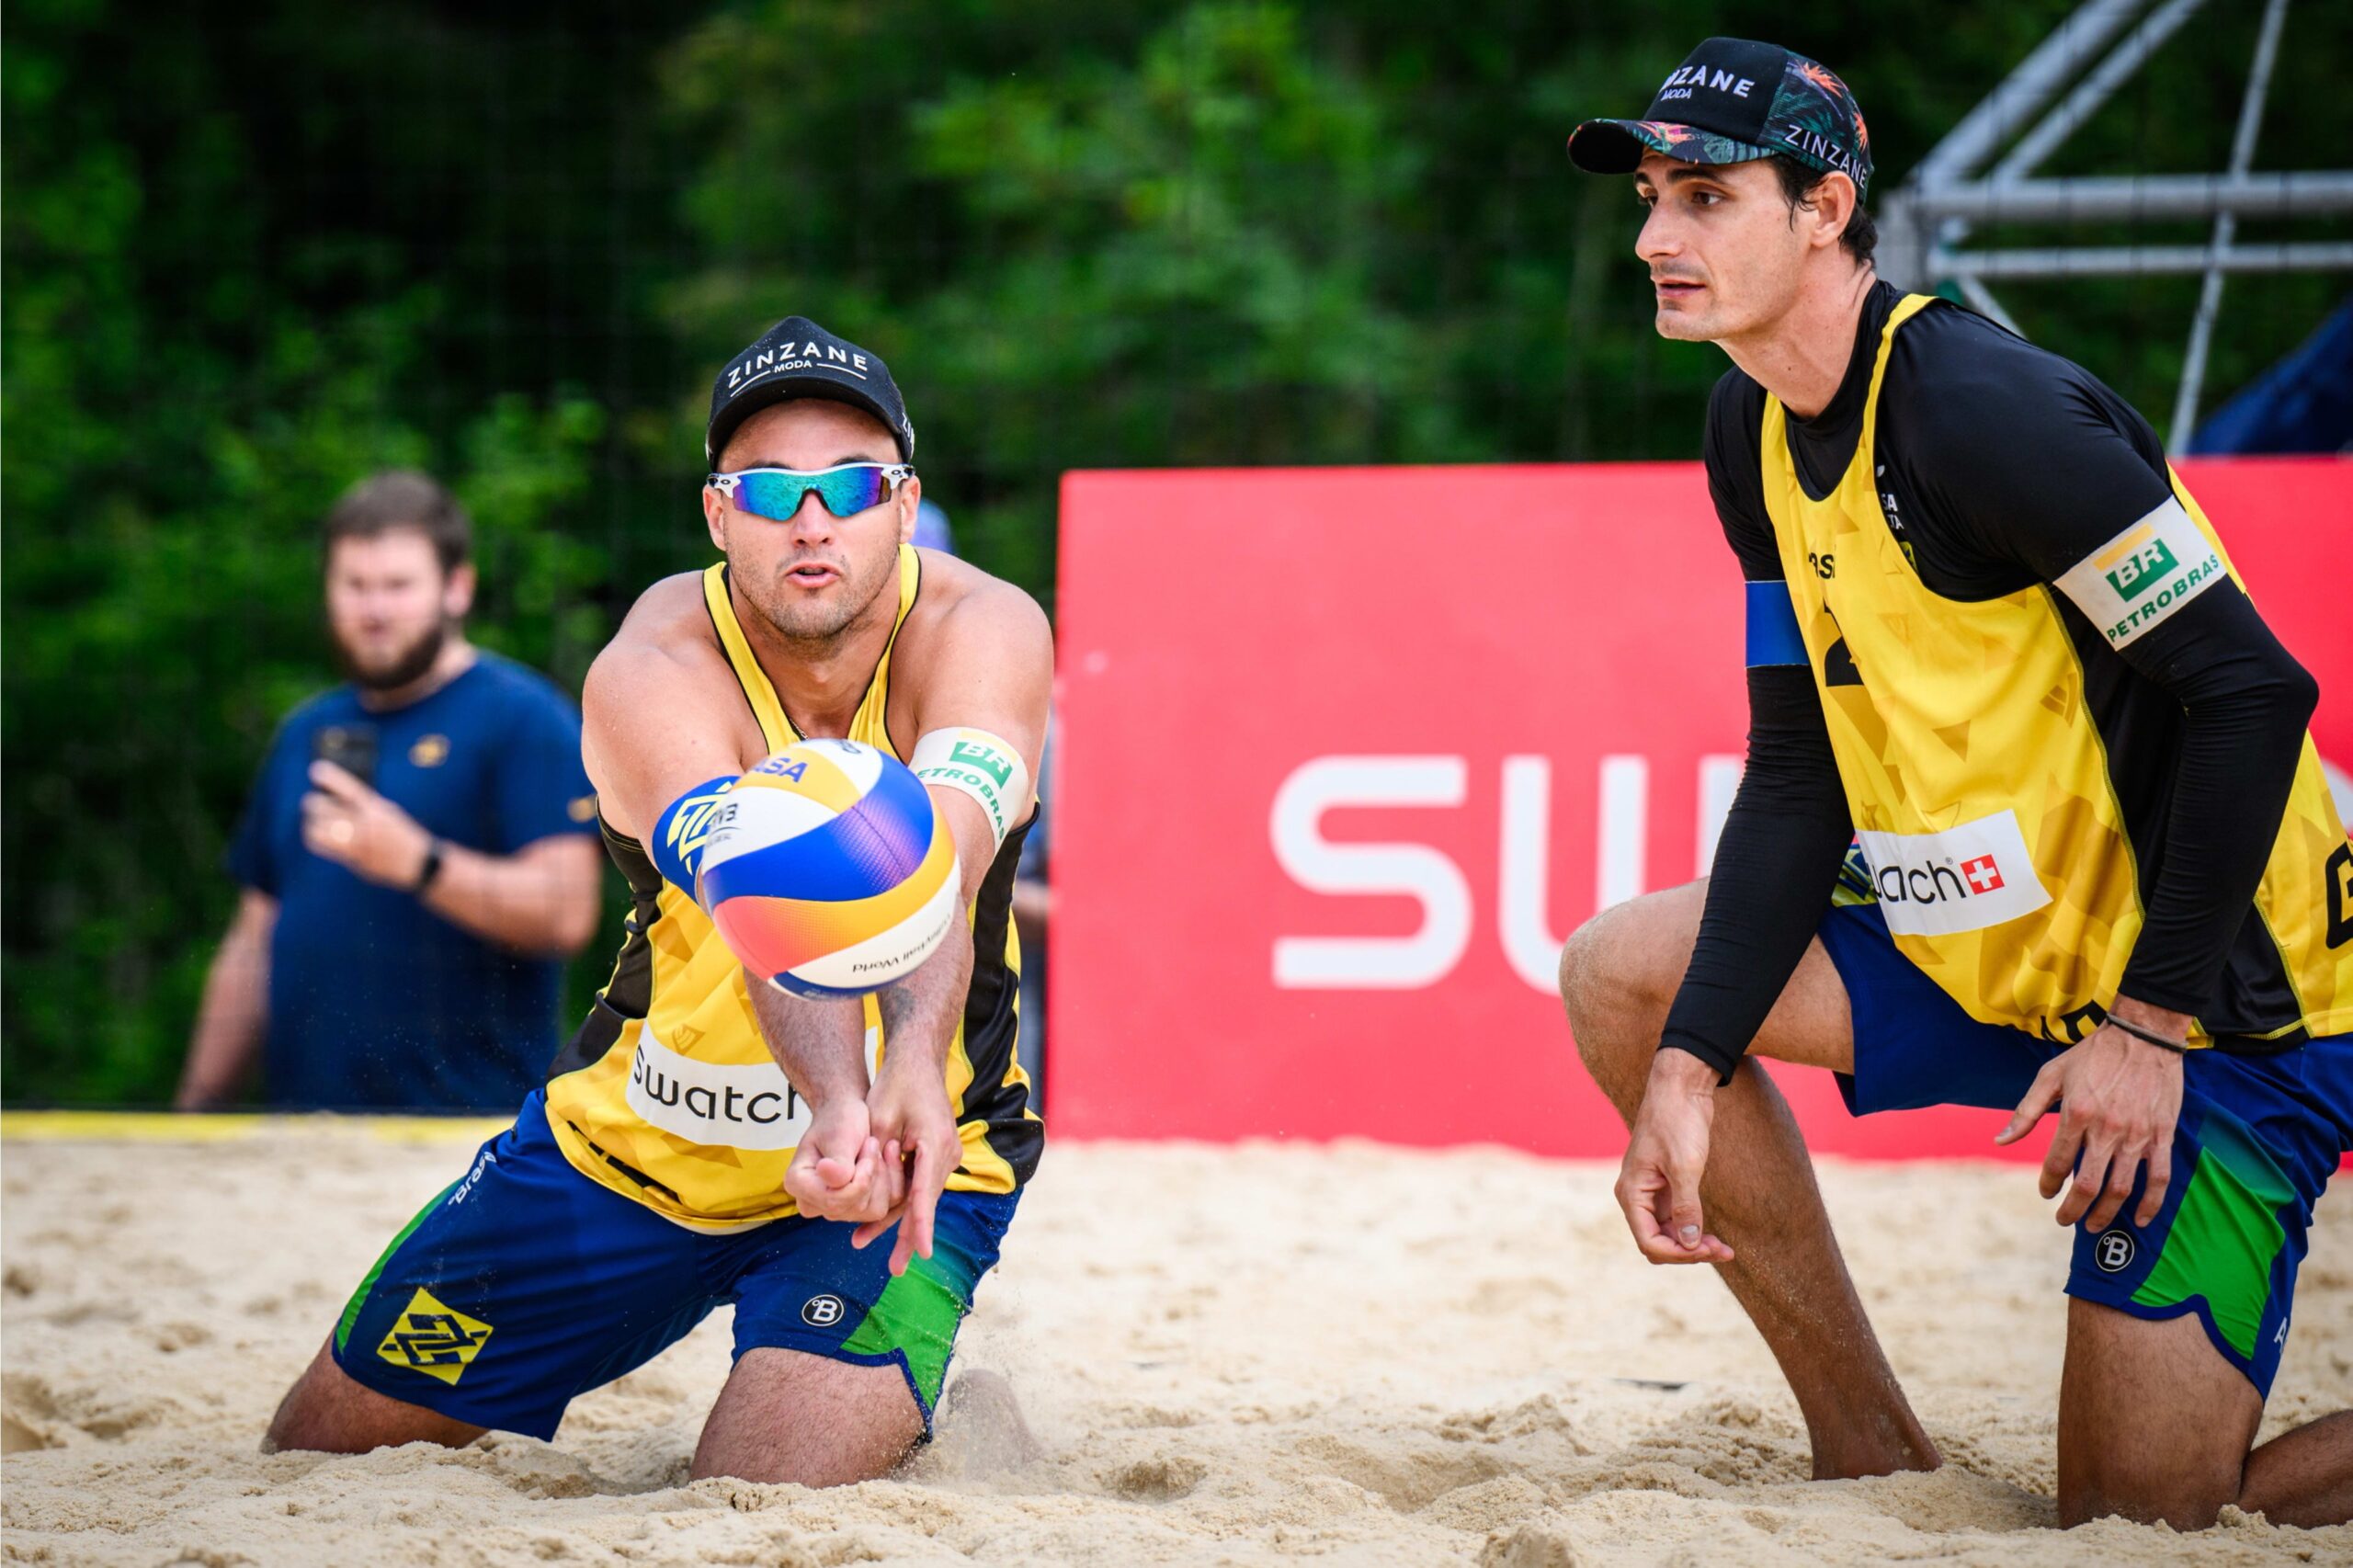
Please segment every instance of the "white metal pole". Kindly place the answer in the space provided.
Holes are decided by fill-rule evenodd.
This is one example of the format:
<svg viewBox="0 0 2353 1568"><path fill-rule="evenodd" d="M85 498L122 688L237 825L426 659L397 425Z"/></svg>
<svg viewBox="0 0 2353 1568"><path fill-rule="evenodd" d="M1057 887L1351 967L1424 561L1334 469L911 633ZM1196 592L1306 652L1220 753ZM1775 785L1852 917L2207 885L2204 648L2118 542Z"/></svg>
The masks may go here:
<svg viewBox="0 0 2353 1568"><path fill-rule="evenodd" d="M2217 260L2205 270L2198 310L2192 327L2167 443L2170 453L2178 456L2186 450L2191 438L2224 278L2221 257L2231 249L2236 224L2236 213L2226 210L2215 217L2211 247ZM2234 138L2228 173L2234 177L2244 176L2250 165L2287 8L2287 0L2268 0L2258 37Z"/></svg>
<svg viewBox="0 0 2353 1568"><path fill-rule="evenodd" d="M2134 244L1950 253L1939 258L1940 277L1972 276L1993 282L2099 276L2148 276L2166 274L2202 274L2213 267L2227 273L2268 273L2353 270L2353 241L2235 244L2219 252L2209 244Z"/></svg>
<svg viewBox="0 0 2353 1568"><path fill-rule="evenodd" d="M2097 52L2129 23L2146 0L2087 0L1950 131L1913 171L1909 183L1924 190L1968 177L1984 164L2014 130L2041 109L2061 89L2085 59Z"/></svg>
<svg viewBox="0 0 2353 1568"><path fill-rule="evenodd" d="M2032 129L1984 176L1995 185L2025 176L2040 165L2057 146L2083 124L2167 40L2203 6L2205 0L2170 0L2136 27L2050 114Z"/></svg>

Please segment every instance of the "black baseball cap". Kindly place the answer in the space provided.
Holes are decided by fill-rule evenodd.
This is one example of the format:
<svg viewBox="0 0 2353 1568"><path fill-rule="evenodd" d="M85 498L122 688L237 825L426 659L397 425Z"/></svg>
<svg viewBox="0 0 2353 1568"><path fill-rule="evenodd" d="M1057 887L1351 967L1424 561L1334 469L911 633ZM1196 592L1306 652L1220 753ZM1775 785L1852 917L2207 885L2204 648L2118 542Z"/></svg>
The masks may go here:
<svg viewBox="0 0 2353 1568"><path fill-rule="evenodd" d="M804 316L785 318L733 358L714 381L706 438L706 462L714 464L734 431L754 413L785 400L812 397L839 402L872 414L892 432L902 460L912 462L915 437L901 394L881 358L832 334Z"/></svg>
<svg viewBox="0 0 2353 1568"><path fill-rule="evenodd" d="M1567 143L1571 159L1583 170L1606 174L1631 174L1648 151L1694 164L1724 165L1784 153L1818 171L1846 173L1865 194L1872 169L1867 128L1853 96L1840 78L1815 61L1768 42L1713 37L1703 42L1665 79L1643 119L1591 119L1577 126Z"/></svg>

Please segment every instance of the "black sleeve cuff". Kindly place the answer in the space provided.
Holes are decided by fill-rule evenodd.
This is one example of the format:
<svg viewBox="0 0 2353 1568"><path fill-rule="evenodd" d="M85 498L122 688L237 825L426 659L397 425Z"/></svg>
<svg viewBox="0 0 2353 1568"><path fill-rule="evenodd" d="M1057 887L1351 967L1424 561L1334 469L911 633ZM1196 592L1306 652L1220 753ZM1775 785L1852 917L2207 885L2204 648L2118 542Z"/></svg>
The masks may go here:
<svg viewBox="0 0 2353 1568"><path fill-rule="evenodd" d="M1708 1041L1677 1031L1662 1036L1658 1050L1679 1050L1699 1059L1716 1071L1720 1087L1731 1081L1745 1052L1733 1052Z"/></svg>

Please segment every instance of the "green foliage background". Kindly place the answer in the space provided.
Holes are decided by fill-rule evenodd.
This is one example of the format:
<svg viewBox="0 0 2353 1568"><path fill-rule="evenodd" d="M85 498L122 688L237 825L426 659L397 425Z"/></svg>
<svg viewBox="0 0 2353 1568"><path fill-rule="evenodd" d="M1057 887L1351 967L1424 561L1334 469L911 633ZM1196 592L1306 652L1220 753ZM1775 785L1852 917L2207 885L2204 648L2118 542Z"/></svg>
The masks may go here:
<svg viewBox="0 0 2353 1568"><path fill-rule="evenodd" d="M889 358L917 416L927 491L951 509L966 553L1051 600L1056 483L1073 466L1688 459L1720 353L1652 336L1627 186L1573 175L1561 141L1585 114L1638 112L1663 73L1706 32L1771 38L1826 59L1855 83L1873 132L1881 194L2073 7L2072 0L1828 0L1802 10L1745 1L1660 13L1529 4L800 0L654 7L262 0L227 11L115 0L19 0L0 47L1 499L7 534L0 725L6 788L0 1088L12 1102L153 1102L167 1097L208 959L234 899L219 858L275 722L331 676L317 623L314 520L342 485L378 466L415 462L452 479L478 521L485 590L475 635L572 685L638 588L705 556L694 505L700 402L720 358L784 313L808 312ZM2210 6L2046 173L2212 170L2225 159L2257 7ZM2159 421L2169 409L2196 280L2165 279L2017 287L2004 296L2032 336L2090 365ZM2333 76L2353 54L2353 7L2297 7L2258 166L2327 166L2353 144L2353 111ZM2219 397L2292 347L2341 296L2341 278L2234 280L2209 385Z"/></svg>

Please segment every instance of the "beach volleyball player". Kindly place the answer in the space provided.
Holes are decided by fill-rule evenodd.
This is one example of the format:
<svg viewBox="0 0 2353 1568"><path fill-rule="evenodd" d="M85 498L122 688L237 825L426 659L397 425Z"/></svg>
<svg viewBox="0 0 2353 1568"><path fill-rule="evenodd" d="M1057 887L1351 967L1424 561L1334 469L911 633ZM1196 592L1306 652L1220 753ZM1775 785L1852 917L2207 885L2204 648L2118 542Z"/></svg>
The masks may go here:
<svg viewBox="0 0 2353 1568"><path fill-rule="evenodd" d="M2305 730L2316 689L2243 593L2220 539L2141 416L2086 371L1945 301L1897 292L1873 275L1866 125L1844 83L1818 63L1762 42L1712 39L1666 78L1645 119L1586 121L1569 144L1584 169L1631 176L1662 336L1721 343L1734 363L1712 395L1703 449L1716 509L1746 577L1750 758L1707 881L1621 903L1580 929L1563 953L1562 987L1581 1055L1632 1127L1618 1194L1643 1254L1657 1263L1714 1262L1789 1375L1824 1478L1934 1467L1939 1456L1906 1403L1849 1282L1789 1110L1745 1051L1836 1070L1857 1113L1947 1103L2015 1109L2006 1142L2059 1108L2040 1187L2075 1234L2058 1435L2058 1513L2068 1523L2112 1513L2199 1528L2228 1503L2300 1525L2353 1517L2353 1414L2337 1414L2253 1446L2283 1346L2312 1209L2353 1135L2353 858Z"/></svg>
<svg viewBox="0 0 2353 1568"><path fill-rule="evenodd" d="M608 846L633 896L620 957L590 1015L515 1120L392 1241L277 1415L270 1444L347 1452L417 1440L461 1445L489 1426L551 1437L571 1398L640 1366L722 1303L733 1303L735 1360L694 1454L693 1472L824 1485L882 1474L926 1433L957 1332L1040 1153L1042 1131L1015 1053L1018 956L1009 902L1046 721L1052 655L1046 619L1026 594L952 558L912 547L919 497L913 428L888 369L870 353L795 316L730 361L712 392L702 511L724 563L654 584L595 664L584 690L585 751ZM913 971L870 995L828 994L815 965L787 976L801 995L749 975L696 898L722 878L710 831L754 787L738 777L805 738L816 742L770 767L825 809L856 807L905 777L819 736L858 743L908 762L953 841L961 918ZM845 850L832 883L764 890L802 900L842 900L890 854L873 836ZM890 919L919 923L924 836L904 822L910 884L870 902ZM847 933L856 913L801 905L799 929Z"/></svg>

